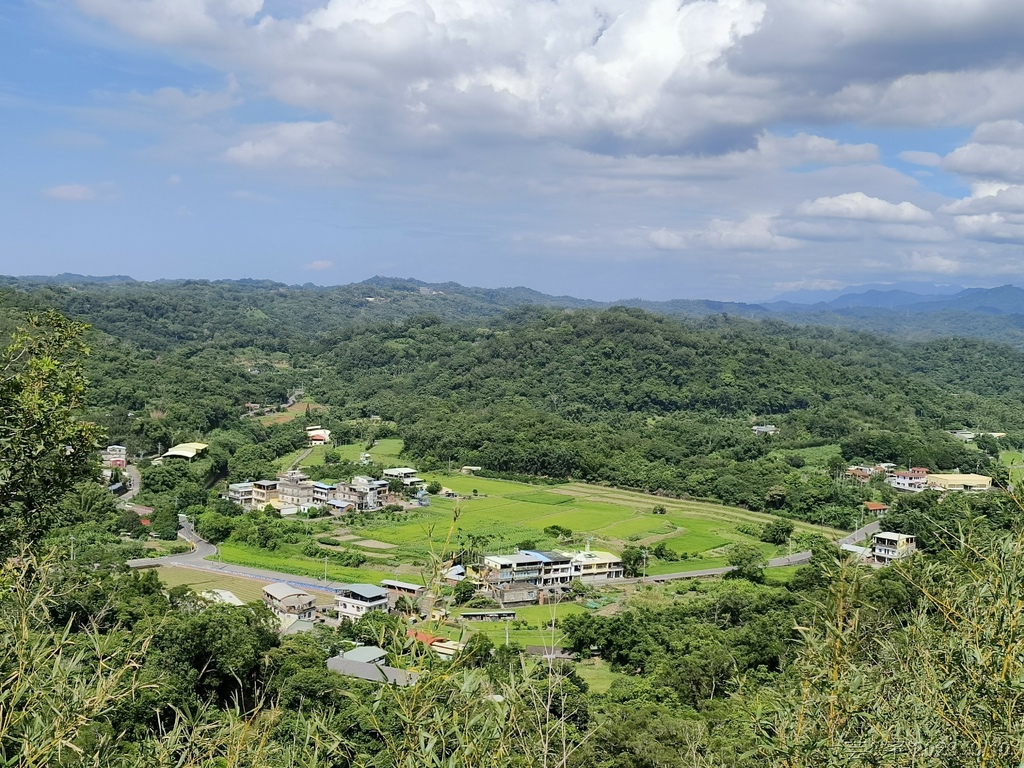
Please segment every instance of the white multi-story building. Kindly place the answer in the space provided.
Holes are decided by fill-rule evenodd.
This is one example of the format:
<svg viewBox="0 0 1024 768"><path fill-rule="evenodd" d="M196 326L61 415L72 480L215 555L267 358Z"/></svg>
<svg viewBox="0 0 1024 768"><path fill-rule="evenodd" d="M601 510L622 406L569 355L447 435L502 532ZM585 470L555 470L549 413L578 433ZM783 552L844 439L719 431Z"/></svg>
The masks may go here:
<svg viewBox="0 0 1024 768"><path fill-rule="evenodd" d="M388 592L383 588L367 584L351 584L339 589L335 598L335 605L340 617L356 620L369 611L374 610L388 611Z"/></svg>
<svg viewBox="0 0 1024 768"><path fill-rule="evenodd" d="M283 583L273 583L263 587L263 600L278 617L292 617L302 620L312 620L315 615L315 598L302 590Z"/></svg>
<svg viewBox="0 0 1024 768"><path fill-rule="evenodd" d="M406 489L418 489L425 486L425 481L416 476L416 470L408 467L400 467L398 468L391 468L383 470L382 475L383 479L388 481L396 479L401 481Z"/></svg>
<svg viewBox="0 0 1024 768"><path fill-rule="evenodd" d="M370 477L357 475L352 478L349 486L356 496L355 502L358 509L376 509L380 504L380 496L387 492L388 481L375 479ZM349 498L339 497L343 500L354 500Z"/></svg>
<svg viewBox="0 0 1024 768"><path fill-rule="evenodd" d="M624 578L624 568L620 556L604 551L592 551L588 549L582 552L564 553L572 556L572 578L578 578L585 583Z"/></svg>
<svg viewBox="0 0 1024 768"><path fill-rule="evenodd" d="M254 484L251 482L229 483L227 497L228 500L247 508L253 506L253 498Z"/></svg>
<svg viewBox="0 0 1024 768"><path fill-rule="evenodd" d="M880 532L872 535L871 556L875 563L887 565L894 561L903 559L913 554L916 550L916 541L915 536L890 532Z"/></svg>
<svg viewBox="0 0 1024 768"><path fill-rule="evenodd" d="M891 486L897 490L913 492L919 492L927 489L927 483L928 473L925 468L915 467L908 470L902 471L894 471L887 475L886 482Z"/></svg>

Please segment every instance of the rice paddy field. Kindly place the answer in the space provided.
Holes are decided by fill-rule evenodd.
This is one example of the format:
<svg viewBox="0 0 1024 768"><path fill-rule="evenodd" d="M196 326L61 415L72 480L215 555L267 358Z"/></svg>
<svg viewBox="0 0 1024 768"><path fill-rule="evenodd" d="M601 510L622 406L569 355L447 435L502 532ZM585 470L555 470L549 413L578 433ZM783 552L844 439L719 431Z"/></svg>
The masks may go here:
<svg viewBox="0 0 1024 768"><path fill-rule="evenodd" d="M648 559L649 576L724 566L728 547L739 542L755 543L768 558L788 553L787 548L764 543L737 530L739 524L763 525L771 517L758 513L711 503L663 498L614 488L577 483L541 486L466 475L422 473L425 480L436 480L460 498L432 497L430 507L413 509L401 515L365 520L359 514L339 521L337 534L349 534L344 546L367 553L367 562L359 568L345 568L328 564L328 579L377 583L382 578L398 578L419 583L432 546L439 550L447 539L453 548L472 542L489 552L510 552L516 549L581 549L586 546L618 552L628 545L652 546L662 542L680 558L675 560ZM302 555L298 544L285 545L273 552L227 543L221 547L221 557L227 562L310 576L323 576L323 562ZM401 440L382 440L370 452L378 464L400 465ZM834 538L842 534L838 531L797 522L796 530L815 531ZM336 449L356 459L365 447L353 444ZM324 449L316 448L302 464L322 462ZM561 538L548 531L554 526L571 531L571 536ZM652 514L655 506L665 507L665 514Z"/></svg>

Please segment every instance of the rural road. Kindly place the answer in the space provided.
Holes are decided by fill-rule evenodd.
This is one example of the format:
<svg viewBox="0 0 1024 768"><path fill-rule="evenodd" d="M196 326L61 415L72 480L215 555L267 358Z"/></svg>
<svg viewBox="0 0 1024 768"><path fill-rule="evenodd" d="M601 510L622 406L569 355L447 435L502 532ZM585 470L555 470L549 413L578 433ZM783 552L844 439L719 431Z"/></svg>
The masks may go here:
<svg viewBox="0 0 1024 768"><path fill-rule="evenodd" d="M219 574L255 579L268 582L283 582L299 588L330 594L334 594L345 585L340 582L326 582L291 574L208 560L217 554L217 547L201 538L195 531L190 521L183 515L179 515L179 526L178 537L189 543L194 548L190 552L177 555L170 555L157 558L144 558L126 561L130 568L148 568L164 566L185 567Z"/></svg>
<svg viewBox="0 0 1024 768"><path fill-rule="evenodd" d="M190 543L193 548L191 552L178 555L170 555L158 558L145 558L127 561L127 565L132 568L146 568L164 566L186 567L209 572L273 582L283 582L299 588L334 595L344 584L340 582L330 582L269 570L206 560L217 553L217 548L199 537L186 517L180 514L179 537ZM686 579L720 576L731 571L732 567L716 568L647 576L646 581L653 583ZM810 561L811 552L807 551L769 560L767 567L771 568L805 564ZM837 542L837 545L859 541L879 530L879 524L876 520ZM642 578L628 578L615 581L615 584L636 584L646 580Z"/></svg>

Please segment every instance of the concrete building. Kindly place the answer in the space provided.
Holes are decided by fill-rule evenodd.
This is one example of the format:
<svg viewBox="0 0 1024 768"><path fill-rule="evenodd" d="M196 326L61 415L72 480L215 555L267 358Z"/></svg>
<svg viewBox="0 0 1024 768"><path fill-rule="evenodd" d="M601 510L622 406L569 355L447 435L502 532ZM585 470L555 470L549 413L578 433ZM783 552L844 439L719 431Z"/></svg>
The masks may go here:
<svg viewBox="0 0 1024 768"><path fill-rule="evenodd" d="M400 467L398 468L391 468L383 470L382 475L383 479L389 481L397 479L401 481L406 489L419 489L425 486L425 481L418 477L415 469L407 467Z"/></svg>
<svg viewBox="0 0 1024 768"><path fill-rule="evenodd" d="M572 553L563 553L572 557L572 578L578 578L585 583L597 582L624 577L624 569L620 556L604 551L587 551Z"/></svg>
<svg viewBox="0 0 1024 768"><path fill-rule="evenodd" d="M355 621L367 612L373 610L388 611L388 592L380 587L367 584L351 584L338 589L335 599L335 606L340 618L347 618Z"/></svg>
<svg viewBox="0 0 1024 768"><path fill-rule="evenodd" d="M283 504L295 506L301 508L310 506L313 502L314 483L303 472L296 470L291 470L278 475L278 497Z"/></svg>
<svg viewBox="0 0 1024 768"><path fill-rule="evenodd" d="M873 535L871 549L871 558L876 564L887 565L894 561L903 559L913 554L916 550L916 541L914 536L890 532L880 532Z"/></svg>
<svg viewBox="0 0 1024 768"><path fill-rule="evenodd" d="M573 578L572 567L572 556L565 553L552 551L526 551L522 553L536 557L542 562L540 578L538 584L542 587L551 587L570 584Z"/></svg>
<svg viewBox="0 0 1024 768"><path fill-rule="evenodd" d="M886 482L891 486L897 490L911 492L921 492L927 488L927 478L928 474L925 468L915 467L908 470L891 472L886 478Z"/></svg>
<svg viewBox="0 0 1024 768"><path fill-rule="evenodd" d="M228 485L227 499L236 504L249 508L253 506L253 494L254 484L251 482L233 483Z"/></svg>
<svg viewBox="0 0 1024 768"><path fill-rule="evenodd" d="M304 620L312 620L315 616L315 598L304 591L284 583L273 583L263 587L263 600L278 617L293 617Z"/></svg>
<svg viewBox="0 0 1024 768"><path fill-rule="evenodd" d="M331 431L320 426L308 426L306 430L308 445L314 447L328 444L330 440Z"/></svg>
<svg viewBox="0 0 1024 768"><path fill-rule="evenodd" d="M102 461L104 466L112 468L124 468L127 463L127 447L119 445L109 445L101 454Z"/></svg>
<svg viewBox="0 0 1024 768"><path fill-rule="evenodd" d="M991 490L992 484L992 478L978 474L968 473L955 473L951 474L928 474L927 479L927 487L942 491L955 491L974 492Z"/></svg>
<svg viewBox="0 0 1024 768"><path fill-rule="evenodd" d="M260 480L252 483L252 506L257 507L263 507L279 498L278 489L278 481Z"/></svg>
<svg viewBox="0 0 1024 768"><path fill-rule="evenodd" d="M357 476L352 477L349 487L350 491L355 497L354 502L359 510L375 509L380 505L381 497L388 492L388 480L379 480L366 476ZM343 500L354 500L349 498L339 497Z"/></svg>

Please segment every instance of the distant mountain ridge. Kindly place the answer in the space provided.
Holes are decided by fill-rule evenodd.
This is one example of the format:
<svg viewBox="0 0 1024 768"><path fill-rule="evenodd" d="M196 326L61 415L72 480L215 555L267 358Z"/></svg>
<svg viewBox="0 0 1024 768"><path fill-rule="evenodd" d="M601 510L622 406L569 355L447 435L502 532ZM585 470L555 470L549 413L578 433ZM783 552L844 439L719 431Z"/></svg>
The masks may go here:
<svg viewBox="0 0 1024 768"><path fill-rule="evenodd" d="M1024 349L1024 289L1011 285L988 288L907 284L857 286L842 292L827 292L830 300L805 303L786 300L757 303L730 302L707 299L681 299L664 301L630 298L611 302L548 294L523 286L490 288L466 286L454 282L430 283L410 278L376 276L361 282L335 286L291 285L269 280L179 280L139 281L127 276L91 276L64 274L54 276L0 277L0 287L8 290L8 302L52 306L73 315L86 307L90 294L118 300L161 301L162 295L203 296L202 302L214 302L243 311L263 313L272 322L287 322L311 331L325 331L353 321L403 320L418 315L434 315L445 320L483 319L528 306L601 309L620 305L659 314L699 318L723 314L754 320L776 319L796 324L863 330L917 340L951 336L967 336L1006 342Z"/></svg>

